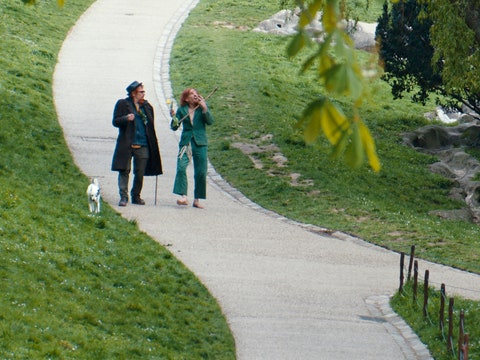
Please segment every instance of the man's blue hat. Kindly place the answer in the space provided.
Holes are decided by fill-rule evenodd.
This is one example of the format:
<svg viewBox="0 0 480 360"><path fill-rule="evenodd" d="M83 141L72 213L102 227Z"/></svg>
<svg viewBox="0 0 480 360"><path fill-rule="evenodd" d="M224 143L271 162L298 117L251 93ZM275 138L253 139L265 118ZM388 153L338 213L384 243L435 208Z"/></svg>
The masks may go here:
<svg viewBox="0 0 480 360"><path fill-rule="evenodd" d="M129 95L138 88L138 87L143 85L143 84L137 81L133 81L126 89L126 90Z"/></svg>

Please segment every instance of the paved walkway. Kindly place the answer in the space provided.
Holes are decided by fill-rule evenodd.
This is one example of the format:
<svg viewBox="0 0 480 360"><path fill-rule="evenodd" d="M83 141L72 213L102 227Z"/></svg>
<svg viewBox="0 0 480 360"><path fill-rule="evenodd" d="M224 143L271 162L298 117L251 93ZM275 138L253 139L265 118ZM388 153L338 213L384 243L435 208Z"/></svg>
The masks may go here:
<svg viewBox="0 0 480 360"><path fill-rule="evenodd" d="M387 304L388 298L398 287L399 255L342 234L329 235L303 227L262 210L223 183L220 177L211 172L205 210L177 206L172 191L178 135L170 130L165 100L172 95L168 79L168 57L173 38L196 0L98 0L80 19L65 41L54 76L54 95L59 118L76 163L85 174L99 178L104 198L126 218L137 220L139 227L165 246L198 276L220 303L235 338L238 359L363 359L428 359L429 355L404 323L392 314ZM146 178L143 195L148 205L119 208L115 173L109 170L117 131L110 125L115 100L125 96L125 87L133 80L144 81L147 97L156 109L157 129L165 172L158 180L158 198L155 206L155 178ZM469 297L480 298L480 287L480 277L437 265L420 262L420 271L430 269L430 281L436 284L447 283L447 292L455 291ZM188 228L183 227L185 217L191 219Z"/></svg>

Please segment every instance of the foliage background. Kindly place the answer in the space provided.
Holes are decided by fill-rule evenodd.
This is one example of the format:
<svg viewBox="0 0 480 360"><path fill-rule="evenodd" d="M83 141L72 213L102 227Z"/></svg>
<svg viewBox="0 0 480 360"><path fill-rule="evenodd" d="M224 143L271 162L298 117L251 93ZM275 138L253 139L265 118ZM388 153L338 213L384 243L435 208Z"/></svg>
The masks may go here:
<svg viewBox="0 0 480 360"><path fill-rule="evenodd" d="M177 37L170 62L172 82L176 95L186 86L194 86L206 94L217 85L220 89L209 102L218 122L210 130L210 158L215 168L235 187L262 206L299 221L349 233L393 250L407 252L414 243L419 257L480 273L479 251L480 239L478 226L461 220L447 220L434 215L433 211L459 209L464 205L448 197L453 184L449 180L429 172L429 165L437 161L435 157L419 153L402 143L402 133L414 130L429 123L423 115L434 108L434 103L423 106L404 100L393 100L390 87L378 78L369 85L370 92L359 112L374 135L383 169L378 175L366 167L353 170L329 157L330 145L321 139L312 146L306 146L300 132L294 128L306 104L324 93L313 72L302 75L298 73L304 58L289 60L285 52L290 38L250 31L262 21L269 18L279 10L278 3L265 1L252 1L204 0L192 12ZM279 150L259 150L249 155L238 149L241 144L263 146L275 145ZM368 22L381 16L381 3L370 4ZM378 60L371 54L359 52L358 56L364 64L371 66ZM289 161L282 168L273 159L279 152ZM263 169L256 168L252 158L262 160ZM292 174L300 174L297 185L292 185ZM336 102L348 104L348 99L338 98Z"/></svg>

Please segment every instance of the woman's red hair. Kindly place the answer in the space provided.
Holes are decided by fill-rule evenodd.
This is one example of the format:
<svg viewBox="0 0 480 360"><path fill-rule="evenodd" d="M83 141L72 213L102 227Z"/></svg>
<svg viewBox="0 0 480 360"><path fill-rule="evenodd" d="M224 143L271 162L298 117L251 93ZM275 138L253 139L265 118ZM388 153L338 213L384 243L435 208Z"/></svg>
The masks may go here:
<svg viewBox="0 0 480 360"><path fill-rule="evenodd" d="M182 93L180 99L180 106L183 106L187 104L186 98L187 99L191 92L192 91L198 92L197 91L197 90L193 88L186 88Z"/></svg>

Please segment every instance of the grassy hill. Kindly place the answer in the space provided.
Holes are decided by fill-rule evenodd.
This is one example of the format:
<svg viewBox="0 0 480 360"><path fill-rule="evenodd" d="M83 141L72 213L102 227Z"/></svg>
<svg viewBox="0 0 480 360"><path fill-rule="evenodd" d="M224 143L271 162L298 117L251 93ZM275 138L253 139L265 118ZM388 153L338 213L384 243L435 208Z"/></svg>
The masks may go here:
<svg viewBox="0 0 480 360"><path fill-rule="evenodd" d="M84 192L89 181L74 165L57 119L52 98L52 76L58 52L68 30L94 0L68 0L64 8L58 8L55 1L38 1L36 6L26 6L19 0L3 0L0 4L0 227L0 340L0 359L149 359L153 358L178 359L235 358L235 351L233 338L217 303L195 277L165 249L139 230L135 223L126 221L108 206L103 207L101 216L89 216Z"/></svg>

